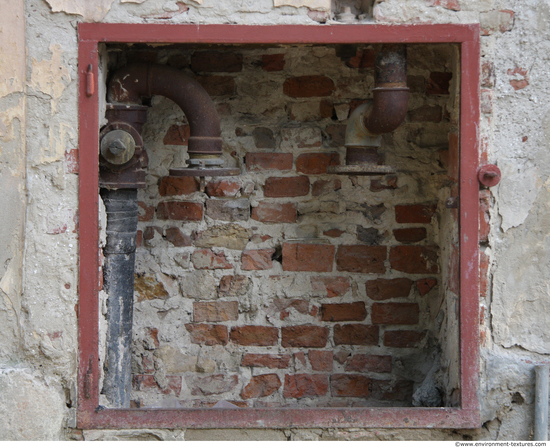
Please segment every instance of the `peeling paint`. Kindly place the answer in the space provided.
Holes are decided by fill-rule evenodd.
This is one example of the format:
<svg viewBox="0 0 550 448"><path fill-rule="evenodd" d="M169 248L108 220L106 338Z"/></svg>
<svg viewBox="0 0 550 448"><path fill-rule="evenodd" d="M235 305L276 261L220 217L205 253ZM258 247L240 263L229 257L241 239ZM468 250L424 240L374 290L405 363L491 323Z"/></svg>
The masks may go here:
<svg viewBox="0 0 550 448"><path fill-rule="evenodd" d="M46 0L52 11L53 12L62 12L69 14L79 15L83 17L85 21L92 21L97 22L102 20L106 16L115 0L96 0L92 1L86 0Z"/></svg>
<svg viewBox="0 0 550 448"><path fill-rule="evenodd" d="M52 54L51 60L44 60L38 61L33 58L32 63L32 70L30 87L47 95L52 98L52 116L56 111L57 103L71 79L68 67L64 66L61 61L62 50L60 44L51 44L49 48Z"/></svg>
<svg viewBox="0 0 550 448"><path fill-rule="evenodd" d="M302 7L306 7L312 10L316 10L321 11L330 12L331 8L331 0L274 0L274 7L291 6L297 8Z"/></svg>
<svg viewBox="0 0 550 448"><path fill-rule="evenodd" d="M0 28L0 48L2 48L2 56L0 59L0 98L15 92L22 92L24 88L25 74L25 35L23 2L11 2L8 0L0 0L0 8L2 11L3 19Z"/></svg>
<svg viewBox="0 0 550 448"><path fill-rule="evenodd" d="M518 164L511 161L501 165L503 174L502 179L499 185L499 213L502 218L502 222L501 226L504 232L513 227L517 227L524 223L537 196L541 181L538 172L538 167L532 166L518 168Z"/></svg>

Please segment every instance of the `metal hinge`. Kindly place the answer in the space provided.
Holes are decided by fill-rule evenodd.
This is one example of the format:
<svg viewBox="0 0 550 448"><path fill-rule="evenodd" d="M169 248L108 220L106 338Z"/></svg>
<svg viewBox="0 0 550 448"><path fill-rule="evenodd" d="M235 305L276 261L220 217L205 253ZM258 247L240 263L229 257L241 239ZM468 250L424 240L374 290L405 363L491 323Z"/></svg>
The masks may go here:
<svg viewBox="0 0 550 448"><path fill-rule="evenodd" d="M92 64L89 64L86 74L86 94L87 96L91 96L94 94L95 90L95 86L93 69Z"/></svg>

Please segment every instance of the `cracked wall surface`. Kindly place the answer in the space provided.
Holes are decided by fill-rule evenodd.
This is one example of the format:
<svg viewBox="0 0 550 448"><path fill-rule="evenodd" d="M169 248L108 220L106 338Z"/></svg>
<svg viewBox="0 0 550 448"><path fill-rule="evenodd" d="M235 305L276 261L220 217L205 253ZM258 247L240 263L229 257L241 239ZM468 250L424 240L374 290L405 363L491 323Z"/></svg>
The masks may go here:
<svg viewBox="0 0 550 448"><path fill-rule="evenodd" d="M91 2L83 0L1 0L0 31L0 186L3 193L0 199L0 399L0 438L6 440L45 439L130 440L401 440L523 440L532 438L534 363L548 362L550 343L548 335L548 233L550 157L549 62L550 8L546 0L428 0L324 1L132 0ZM344 26L335 20L345 5L365 23L405 24L424 23L479 23L481 27L481 82L480 163L496 163L504 175L499 187L480 191L481 326L480 390L482 429L464 431L442 430L311 429L251 430L142 430L82 431L75 429L78 334L78 176L77 25L81 22L136 23L170 23L301 24L315 26ZM304 114L306 110L295 106L295 113ZM171 293L169 280L164 291ZM264 133L258 137L270 141Z"/></svg>

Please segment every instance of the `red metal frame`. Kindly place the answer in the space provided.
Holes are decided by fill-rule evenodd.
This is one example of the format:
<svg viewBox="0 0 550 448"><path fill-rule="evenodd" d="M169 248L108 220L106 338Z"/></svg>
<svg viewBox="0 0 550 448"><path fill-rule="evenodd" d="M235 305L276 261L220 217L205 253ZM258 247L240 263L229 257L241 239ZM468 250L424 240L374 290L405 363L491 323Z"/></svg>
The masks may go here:
<svg viewBox="0 0 550 448"><path fill-rule="evenodd" d="M480 64L479 25L358 25L318 26L284 25L277 26L96 24L82 23L79 27L79 211L80 270L79 275L79 356L78 428L280 428L296 427L453 428L474 428L480 425L478 396L479 330L478 192L479 88ZM144 43L293 44L398 43L457 43L461 48L460 111L460 340L461 366L461 406L457 408L318 408L296 409L279 408L263 409L104 409L99 407L98 373L98 295L99 273L98 240L98 142L99 126L97 89L89 88L90 78L97 87L98 43Z"/></svg>

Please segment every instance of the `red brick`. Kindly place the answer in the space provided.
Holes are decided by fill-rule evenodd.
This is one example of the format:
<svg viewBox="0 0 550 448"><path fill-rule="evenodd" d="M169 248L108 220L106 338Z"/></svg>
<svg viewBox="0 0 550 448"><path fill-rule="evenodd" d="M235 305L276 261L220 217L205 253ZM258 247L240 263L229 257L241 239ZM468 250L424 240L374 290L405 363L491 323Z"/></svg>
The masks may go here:
<svg viewBox="0 0 550 448"><path fill-rule="evenodd" d="M196 78L197 80L210 96L223 96L234 95L236 92L236 88L235 79L230 76L222 76L215 75L211 76L201 76Z"/></svg>
<svg viewBox="0 0 550 448"><path fill-rule="evenodd" d="M283 70L285 63L284 57L284 53L280 53L278 54L268 54L262 55L262 69L270 72L273 71L279 71Z"/></svg>
<svg viewBox="0 0 550 448"><path fill-rule="evenodd" d="M226 345L228 342L228 330L226 326L222 325L200 324L185 324L185 326L190 335L192 343L210 346L215 345Z"/></svg>
<svg viewBox="0 0 550 448"><path fill-rule="evenodd" d="M382 380L372 379L372 391L371 398L379 400L396 402L395 401L407 402L411 403L412 399L414 382L407 380L399 380L395 381L387 380Z"/></svg>
<svg viewBox="0 0 550 448"><path fill-rule="evenodd" d="M296 98L330 96L335 89L334 82L328 77L320 75L308 75L292 78L288 78L283 85L283 91L285 95Z"/></svg>
<svg viewBox="0 0 550 448"><path fill-rule="evenodd" d="M529 78L527 75L528 72L527 69L516 67L516 68L507 70L507 74L511 76L515 76L520 79L516 79L510 80L510 84L515 90L519 90L524 88L529 85ZM483 93L483 88L482 91Z"/></svg>
<svg viewBox="0 0 550 448"><path fill-rule="evenodd" d="M439 272L438 262L437 248L432 246L396 246L390 248L390 262L392 270L395 270L412 274L434 274Z"/></svg>
<svg viewBox="0 0 550 448"><path fill-rule="evenodd" d="M412 330L396 330L392 331L386 331L384 334L384 346L388 347L403 348L412 348L416 346L423 340L425 336L425 332Z"/></svg>
<svg viewBox="0 0 550 448"><path fill-rule="evenodd" d="M337 153L305 153L298 156L296 160L296 171L306 174L325 174L329 166L340 165L339 154Z"/></svg>
<svg viewBox="0 0 550 448"><path fill-rule="evenodd" d="M378 345L379 339L379 326L356 324L351 324L339 325L340 324L334 326L334 345L351 345L374 346Z"/></svg>
<svg viewBox="0 0 550 448"><path fill-rule="evenodd" d="M209 249L200 249L194 251L191 257L195 269L231 269L233 266L227 261L223 252L219 253L215 253Z"/></svg>
<svg viewBox="0 0 550 448"><path fill-rule="evenodd" d="M367 315L366 307L364 302L354 302L352 303L347 303L325 304L321 305L321 320L324 321L336 322L345 321L361 321L365 319Z"/></svg>
<svg viewBox="0 0 550 448"><path fill-rule="evenodd" d="M417 280L416 285L418 290L421 295L422 296L423 296L433 289L437 284L437 279L433 278L425 278L423 279Z"/></svg>
<svg viewBox="0 0 550 448"><path fill-rule="evenodd" d="M271 177L266 180L264 187L264 197L295 197L304 196L309 193L310 187L309 178L306 176L298 176L294 177Z"/></svg>
<svg viewBox="0 0 550 448"><path fill-rule="evenodd" d="M241 190L242 184L239 180L235 181L223 180L216 180L209 182L206 186L206 193L211 197L223 197L234 196Z"/></svg>
<svg viewBox="0 0 550 448"><path fill-rule="evenodd" d="M333 267L334 255L335 251L335 247L331 245L317 244L287 243L283 243L282 254L282 260L283 270L288 271L332 272Z"/></svg>
<svg viewBox="0 0 550 448"><path fill-rule="evenodd" d="M258 206L253 208L252 211L251 218L258 221L270 223L294 223L297 219L297 211L296 204L292 203L274 203L263 201L258 204Z"/></svg>
<svg viewBox="0 0 550 448"><path fill-rule="evenodd" d="M333 363L333 351L327 351L311 350L308 352L308 356L311 366L312 370L317 371L332 371Z"/></svg>
<svg viewBox="0 0 550 448"><path fill-rule="evenodd" d="M144 231L143 234L143 239L147 241L153 239L155 235L155 232L162 236L163 234L162 228L161 228L157 226L147 226Z"/></svg>
<svg viewBox="0 0 550 448"><path fill-rule="evenodd" d="M243 399L247 399L265 397L271 395L277 391L282 384L277 374L265 374L263 375L253 376L247 386L246 385L240 395Z"/></svg>
<svg viewBox="0 0 550 448"><path fill-rule="evenodd" d="M371 318L373 324L400 325L398 324L407 325L411 325L418 324L419 320L419 306L415 303L376 303L372 305L372 314Z"/></svg>
<svg viewBox="0 0 550 448"><path fill-rule="evenodd" d="M371 280L366 282L366 290L367 296L373 300L379 301L394 298L407 298L409 295L413 281L406 278L396 278L394 279L381 279Z"/></svg>
<svg viewBox="0 0 550 448"><path fill-rule="evenodd" d="M150 221L154 218L155 208L154 206L149 206L143 202L142 201L138 201L138 221L142 222L145 221Z"/></svg>
<svg viewBox="0 0 550 448"><path fill-rule="evenodd" d="M287 354L280 355L262 354L252 354L248 353L243 356L241 366L246 367L264 367L272 369L285 369L289 367L291 357Z"/></svg>
<svg viewBox="0 0 550 448"><path fill-rule="evenodd" d="M165 231L165 236L166 240L173 244L174 246L179 247L184 247L192 245L192 240L190 236L183 234L179 228L175 227L171 228L167 228Z"/></svg>
<svg viewBox="0 0 550 448"><path fill-rule="evenodd" d="M241 54L217 51L196 51L191 57L191 67L194 72L238 72L242 71L243 57Z"/></svg>
<svg viewBox="0 0 550 448"><path fill-rule="evenodd" d="M334 397L361 397L366 398L370 395L371 379L363 375L355 374L334 374L330 376L331 394Z"/></svg>
<svg viewBox="0 0 550 448"><path fill-rule="evenodd" d="M331 230L323 231L323 235L327 236L331 238L337 238L341 236L341 235L345 233L343 230L337 229L329 229Z"/></svg>
<svg viewBox="0 0 550 448"><path fill-rule="evenodd" d="M293 166L293 153L247 153L245 158L246 162L247 171L259 171L272 170L285 171L292 170Z"/></svg>
<svg viewBox="0 0 550 448"><path fill-rule="evenodd" d="M437 105L436 106L424 105L419 108L409 111L408 115L411 122L433 122L437 123L441 122L442 118L442 113L443 111L441 106Z"/></svg>
<svg viewBox="0 0 550 448"><path fill-rule="evenodd" d="M277 344L279 332L277 328L264 326L260 326L246 325L247 326L233 327L230 332L230 338L233 343L246 346L273 346Z"/></svg>
<svg viewBox="0 0 550 448"><path fill-rule="evenodd" d="M387 248L383 246L349 245L344 245L339 247L336 257L337 269L339 271L363 273L385 273L385 261L387 257Z"/></svg>
<svg viewBox="0 0 550 448"><path fill-rule="evenodd" d="M379 355L355 354L346 363L345 371L365 372L386 373L390 373L392 369L392 357L389 355Z"/></svg>
<svg viewBox="0 0 550 448"><path fill-rule="evenodd" d="M247 250L243 251L241 261L241 270L260 270L271 269L273 266L272 261L272 257L276 249L258 249L256 250Z"/></svg>
<svg viewBox="0 0 550 448"><path fill-rule="evenodd" d="M484 252L480 252L479 257L480 280L479 282L480 296L486 297L488 289L488 272L490 263L490 259L488 255Z"/></svg>
<svg viewBox="0 0 550 448"><path fill-rule="evenodd" d="M233 321L238 319L238 301L226 302L216 301L218 302L193 302L193 322L214 322Z"/></svg>
<svg viewBox="0 0 550 448"><path fill-rule="evenodd" d="M321 180L321 179L314 182L312 186L312 194L314 197L323 196L331 193L332 192L337 191L341 189L341 180L339 179Z"/></svg>
<svg viewBox="0 0 550 448"><path fill-rule="evenodd" d="M328 328L309 325L301 325L297 326L282 327L282 347L301 347L322 348L326 346L329 332Z"/></svg>
<svg viewBox="0 0 550 448"><path fill-rule="evenodd" d="M396 240L402 243L412 243L419 242L423 240L427 237L427 232L426 228L420 227L415 228L395 229L394 228L393 233Z"/></svg>
<svg viewBox="0 0 550 448"><path fill-rule="evenodd" d="M159 194L162 196L170 196L187 195L199 191L199 184L194 177L164 177L160 179L159 186Z"/></svg>
<svg viewBox="0 0 550 448"><path fill-rule="evenodd" d="M430 224L437 208L437 204L414 204L410 205L395 205L395 218L397 223L417 223Z"/></svg>
<svg viewBox="0 0 550 448"><path fill-rule="evenodd" d="M426 94L445 95L449 95L449 85L453 75L451 72L431 72L427 83L426 90Z"/></svg>
<svg viewBox="0 0 550 448"><path fill-rule="evenodd" d="M247 294L251 286L252 282L250 278L246 276L242 275L227 275L222 277L220 281L218 290L219 296L241 296Z"/></svg>
<svg viewBox="0 0 550 448"><path fill-rule="evenodd" d="M160 202L157 207L157 218L161 220L170 220L193 221L201 221L203 217L203 204L191 202Z"/></svg>
<svg viewBox="0 0 550 448"><path fill-rule="evenodd" d="M78 174L79 168L79 162L78 149L73 148L65 152L65 173Z"/></svg>
<svg viewBox="0 0 550 448"><path fill-rule="evenodd" d="M346 277L311 277L311 286L314 292L330 298L344 295L350 288L350 280Z"/></svg>
<svg viewBox="0 0 550 448"><path fill-rule="evenodd" d="M166 375L166 379L167 385L164 389L159 386L155 379L153 375L133 375L132 382L132 386L134 390L141 391L153 390L154 391L160 391L161 393L166 395L172 393L176 396L180 394L182 386L182 379L180 376Z"/></svg>
<svg viewBox="0 0 550 448"><path fill-rule="evenodd" d="M319 374L315 374L311 375L307 374L300 374L290 375L285 375L284 394L284 398L300 398L326 395L328 391L328 379L327 375Z"/></svg>
<svg viewBox="0 0 550 448"><path fill-rule="evenodd" d="M179 125L175 124L168 129L166 134L163 140L163 145L183 145L187 146L190 135L190 128L188 124Z"/></svg>
<svg viewBox="0 0 550 448"><path fill-rule="evenodd" d="M192 378L187 379L192 384L191 395L216 395L218 394L232 391L238 383L238 375L233 375L216 374L205 376L196 375Z"/></svg>

